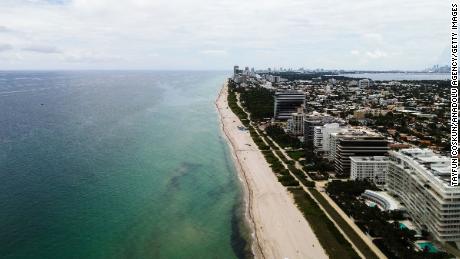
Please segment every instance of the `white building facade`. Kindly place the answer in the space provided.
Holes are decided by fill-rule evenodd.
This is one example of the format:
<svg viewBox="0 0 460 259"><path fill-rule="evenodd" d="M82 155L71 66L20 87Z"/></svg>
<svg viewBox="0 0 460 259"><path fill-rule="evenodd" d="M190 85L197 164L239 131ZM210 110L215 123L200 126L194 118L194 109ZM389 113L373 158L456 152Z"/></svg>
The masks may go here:
<svg viewBox="0 0 460 259"><path fill-rule="evenodd" d="M320 151L324 150L323 149L323 126L315 126L313 130L313 134L314 136L313 141L313 145L315 149L315 150Z"/></svg>
<svg viewBox="0 0 460 259"><path fill-rule="evenodd" d="M388 170L389 158L385 156L368 156L370 157L362 156L357 156L353 157L350 157L351 164L350 177L351 180L364 180L366 179L371 181L375 184L381 186L385 184L386 174Z"/></svg>
<svg viewBox="0 0 460 259"><path fill-rule="evenodd" d="M303 136L304 132L304 122L303 117L304 119L304 114L300 112L295 112L297 113L292 113L291 117L287 122L287 130L290 134L298 136Z"/></svg>
<svg viewBox="0 0 460 259"><path fill-rule="evenodd" d="M328 123L330 124L326 124L323 126L315 126L314 129L314 141L313 139L314 146L317 151L321 151L324 152L326 157L327 157L329 152L330 152L330 137L332 133L336 133L346 131L346 128L342 127L341 127L339 123Z"/></svg>
<svg viewBox="0 0 460 259"><path fill-rule="evenodd" d="M456 187L450 186L450 158L434 154L430 149L423 149L415 148L413 149L403 149L397 152L392 150L390 153L390 160L388 172L386 178L386 188L389 193L396 196L403 203L406 208L408 213L413 221L419 228L428 230L436 240L443 242L449 241L460 242L460 187Z"/></svg>

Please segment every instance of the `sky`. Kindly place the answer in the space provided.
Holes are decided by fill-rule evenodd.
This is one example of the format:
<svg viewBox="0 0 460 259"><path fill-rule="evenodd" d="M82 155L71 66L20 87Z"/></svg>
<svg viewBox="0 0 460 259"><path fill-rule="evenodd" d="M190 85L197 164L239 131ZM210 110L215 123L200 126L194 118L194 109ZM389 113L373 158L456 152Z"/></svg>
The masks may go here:
<svg viewBox="0 0 460 259"><path fill-rule="evenodd" d="M450 24L450 1L437 0L278 0L0 0L0 70L33 69L126 69L169 70L176 69L209 70L231 70L234 65L262 68L272 67L385 70L397 69L410 70L423 69L436 64L447 64L449 60Z"/></svg>

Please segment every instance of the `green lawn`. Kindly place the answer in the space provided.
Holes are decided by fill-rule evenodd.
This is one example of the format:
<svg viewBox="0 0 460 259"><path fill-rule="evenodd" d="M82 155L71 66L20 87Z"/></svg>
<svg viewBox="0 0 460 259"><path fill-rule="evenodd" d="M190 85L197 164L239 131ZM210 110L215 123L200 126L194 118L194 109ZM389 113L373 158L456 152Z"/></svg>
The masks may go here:
<svg viewBox="0 0 460 259"><path fill-rule="evenodd" d="M295 160L299 160L301 158L305 158L305 151L301 150L303 151L287 151L287 153L291 158Z"/></svg>
<svg viewBox="0 0 460 259"><path fill-rule="evenodd" d="M322 246L326 251L330 258L339 258L343 259L356 258L361 258L354 250L351 245L343 236L315 202L303 189L290 189L294 196L295 202L309 223Z"/></svg>
<svg viewBox="0 0 460 259"><path fill-rule="evenodd" d="M310 192L321 205L340 227L352 241L355 245L361 252L366 258L378 258L377 256L362 239L348 224L338 213L328 202L316 189L310 188Z"/></svg>

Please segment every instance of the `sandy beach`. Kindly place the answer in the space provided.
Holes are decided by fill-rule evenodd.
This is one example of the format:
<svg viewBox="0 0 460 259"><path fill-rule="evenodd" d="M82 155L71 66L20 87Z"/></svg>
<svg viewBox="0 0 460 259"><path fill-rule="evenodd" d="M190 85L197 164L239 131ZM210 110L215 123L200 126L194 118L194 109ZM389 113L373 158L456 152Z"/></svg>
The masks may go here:
<svg viewBox="0 0 460 259"><path fill-rule="evenodd" d="M253 233L253 251L256 258L312 258L319 259L328 257L325 251L321 246L308 223L296 206L290 194L279 182L261 153L253 141L248 131L239 130L236 126L242 126L241 122L228 106L227 99L227 86L225 85L221 91L216 102L224 134L229 145L241 180L246 191L246 214Z"/></svg>

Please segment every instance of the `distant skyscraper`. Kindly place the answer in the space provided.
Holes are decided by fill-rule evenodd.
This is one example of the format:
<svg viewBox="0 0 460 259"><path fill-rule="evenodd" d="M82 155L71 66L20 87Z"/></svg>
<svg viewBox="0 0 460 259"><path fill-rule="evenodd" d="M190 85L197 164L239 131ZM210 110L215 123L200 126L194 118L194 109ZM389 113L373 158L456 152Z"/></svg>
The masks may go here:
<svg viewBox="0 0 460 259"><path fill-rule="evenodd" d="M239 72L239 66L235 65L234 68L233 72L235 73L232 75L236 76Z"/></svg>

